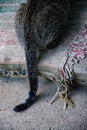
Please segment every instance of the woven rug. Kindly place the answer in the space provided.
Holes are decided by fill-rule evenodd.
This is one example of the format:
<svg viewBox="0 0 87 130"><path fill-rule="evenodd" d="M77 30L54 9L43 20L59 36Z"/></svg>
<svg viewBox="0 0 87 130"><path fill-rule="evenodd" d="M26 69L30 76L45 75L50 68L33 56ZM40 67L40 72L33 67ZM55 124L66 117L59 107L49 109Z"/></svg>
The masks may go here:
<svg viewBox="0 0 87 130"><path fill-rule="evenodd" d="M5 1L7 0L1 0L0 3L0 72L1 76L5 76L5 73L7 77L8 73L11 73L12 74L14 70L14 74L17 75L18 73L18 68L20 68L20 65L25 64L25 56L23 50L19 44L18 40L17 39L14 27L14 22L16 11L18 10L19 6L21 3L22 2L25 2L25 0L20 0L22 1L18 0L10 1L11 0Z"/></svg>
<svg viewBox="0 0 87 130"><path fill-rule="evenodd" d="M26 2L26 0L21 0L21 3L20 0L16 0L12 1L8 0L9 1L3 0L1 0L0 3L0 74L3 75L9 75L13 73L17 75L23 74L24 75L26 74L25 69L26 68L25 63L25 58L24 51L21 47L17 39L14 27L14 22L15 14L18 9L20 4ZM74 27L75 25L74 29L71 34L68 34L72 36L75 31L77 34L77 28L82 28L83 24L85 24L87 21L87 1L85 0L76 0L73 4L71 11L69 22L70 28L72 24Z"/></svg>
<svg viewBox="0 0 87 130"><path fill-rule="evenodd" d="M61 37L58 47L43 53L40 58L39 61L40 59L38 70L39 74L42 75L47 78L52 80L56 83L58 88L57 92L51 101L51 103L52 103L58 93L61 99L71 106L73 107L74 104L71 99L70 101L67 97L69 85L73 80L81 84L85 84L86 86L87 80L86 82L87 76L87 60L86 56L87 52L87 1L85 0L77 0L73 3L72 7L71 12L69 19L69 21ZM1 1L0 4L0 75L3 76L11 76L9 77L16 76L23 77L27 76L26 65L24 51L21 47L19 42L17 39L14 27L14 22L15 14L18 9L20 2L15 0L14 2L10 2ZM63 86L64 90L60 91ZM22 2L26 2L24 1L22 0Z"/></svg>

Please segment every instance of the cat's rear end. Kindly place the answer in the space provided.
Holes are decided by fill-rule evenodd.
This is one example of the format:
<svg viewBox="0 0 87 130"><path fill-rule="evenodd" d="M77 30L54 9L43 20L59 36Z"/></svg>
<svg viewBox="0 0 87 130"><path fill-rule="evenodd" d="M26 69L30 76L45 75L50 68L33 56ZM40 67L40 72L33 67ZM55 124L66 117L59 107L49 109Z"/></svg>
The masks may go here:
<svg viewBox="0 0 87 130"><path fill-rule="evenodd" d="M58 39L63 29L66 24L68 17L68 16L70 9L70 0L28 0L26 4L22 4L19 9L16 15L16 23L15 21L16 32L19 40L22 45L24 45L28 72L28 76L30 84L30 88L29 95L28 99L22 104L18 105L14 110L18 112L26 109L32 105L36 98L36 94L38 86L37 69L37 60L36 56L39 49L46 49L53 45L54 44L53 40ZM57 43L58 45L58 42Z"/></svg>

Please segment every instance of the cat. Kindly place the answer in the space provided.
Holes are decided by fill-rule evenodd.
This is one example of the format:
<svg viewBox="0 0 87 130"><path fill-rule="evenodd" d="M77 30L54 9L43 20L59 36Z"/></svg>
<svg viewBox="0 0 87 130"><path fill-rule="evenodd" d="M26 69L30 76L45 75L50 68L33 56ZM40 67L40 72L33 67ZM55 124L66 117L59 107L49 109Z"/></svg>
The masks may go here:
<svg viewBox="0 0 87 130"><path fill-rule="evenodd" d="M17 12L15 20L15 28L17 36L20 42L23 46L25 50L25 54L27 66L28 76L30 85L30 89L28 97L25 101L25 102L16 106L13 110L17 112L20 112L27 109L28 108L34 103L36 99L36 95L38 86L38 79L37 72L38 68L37 59L37 55L38 51L42 49L45 50L45 49L47 50L53 46L54 46L54 41L59 38L67 22L69 13L70 12L71 2L70 0L29 0L25 3L21 4L19 9ZM58 45L58 40L57 43Z"/></svg>

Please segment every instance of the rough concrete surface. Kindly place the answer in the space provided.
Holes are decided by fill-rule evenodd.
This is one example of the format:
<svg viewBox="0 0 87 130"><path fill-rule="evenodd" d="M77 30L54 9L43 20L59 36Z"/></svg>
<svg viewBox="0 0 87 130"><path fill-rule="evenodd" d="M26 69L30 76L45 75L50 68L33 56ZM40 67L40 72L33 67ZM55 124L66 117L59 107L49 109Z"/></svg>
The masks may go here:
<svg viewBox="0 0 87 130"><path fill-rule="evenodd" d="M6 78L1 77L0 80L0 130L87 130L87 87L83 86L78 86L78 89L73 90L72 98L74 101L76 105L77 106L73 109L68 107L66 110L63 110L63 103L58 97L57 100L51 105L49 105L49 103L54 94L56 90L56 87L54 83L50 81L44 79L40 77L39 78L39 88L37 93L38 97L36 102L27 110L23 112L19 113L14 112L13 109L15 106L16 105L23 102L28 95L29 86L28 83L28 79L26 78L20 78L22 79L16 78Z"/></svg>

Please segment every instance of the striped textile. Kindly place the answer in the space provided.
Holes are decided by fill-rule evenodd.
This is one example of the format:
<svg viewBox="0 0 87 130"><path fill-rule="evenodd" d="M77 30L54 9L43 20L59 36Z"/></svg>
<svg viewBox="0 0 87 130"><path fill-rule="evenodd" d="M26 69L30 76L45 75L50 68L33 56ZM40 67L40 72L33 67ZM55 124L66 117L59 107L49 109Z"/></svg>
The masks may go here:
<svg viewBox="0 0 87 130"><path fill-rule="evenodd" d="M25 58L23 50L21 52L21 46L20 48L19 43L16 36L14 26L14 22L15 14L18 9L19 6L23 1L25 4L26 0L0 0L0 62L1 66L2 64L6 65L10 64L11 66L16 64L17 65L16 67L20 64L25 64ZM87 0L74 0L72 7L71 12L69 19L69 23L74 24L78 23L78 28L83 23L87 23ZM16 49L16 54L15 52Z"/></svg>
<svg viewBox="0 0 87 130"><path fill-rule="evenodd" d="M65 43L71 43L69 44L63 44L64 47L59 47L61 48L61 52L59 49L60 52L58 52L58 48L57 47L57 51L52 54L53 50L49 53L45 55L45 58L42 59L42 61L39 66L39 70L41 74L50 79L55 79L56 84L60 87L54 97L51 101L53 101L56 95L58 94L62 100L73 107L73 102L67 98L68 92L69 87L66 81L67 81L67 78L69 82L73 80L73 63L74 63L75 65L75 61L76 59L76 63L84 58L85 58L87 52L87 46L85 43L87 43L87 40L86 42L84 40L86 36L87 38L87 26L86 28L87 22L87 0L75 0L75 2L73 2L71 12L69 19L68 26L69 27L65 29L67 30L71 29L72 31L68 36L69 37L67 42L65 38ZM20 46L16 36L14 26L14 22L15 14L21 2L27 2L24 0L14 0L1 0L0 3L0 74L4 76L26 76L26 72L25 59L24 53ZM59 92L61 86L64 87L65 91L61 92ZM82 38L77 40L78 35L81 37L82 34ZM84 24L85 26L84 30L80 31L83 27ZM60 54L59 60L57 61L55 58L58 59L58 57ZM82 43L81 43L81 39L85 42ZM73 43L72 45L71 40L72 38ZM56 53L58 56L56 58ZM55 56L53 57L50 56L50 55ZM65 53L67 54L65 57ZM59 63L58 61L60 61L62 61ZM49 58L47 58L48 55ZM74 30L73 28L74 25ZM73 38L75 37L76 39ZM78 44L79 42L79 46ZM60 58L61 56L61 60Z"/></svg>
<svg viewBox="0 0 87 130"><path fill-rule="evenodd" d="M3 12L16 12L18 8L18 7L21 3L25 3L27 1L25 0L20 0L22 1L18 0L1 0L0 3L0 10L1 14Z"/></svg>

